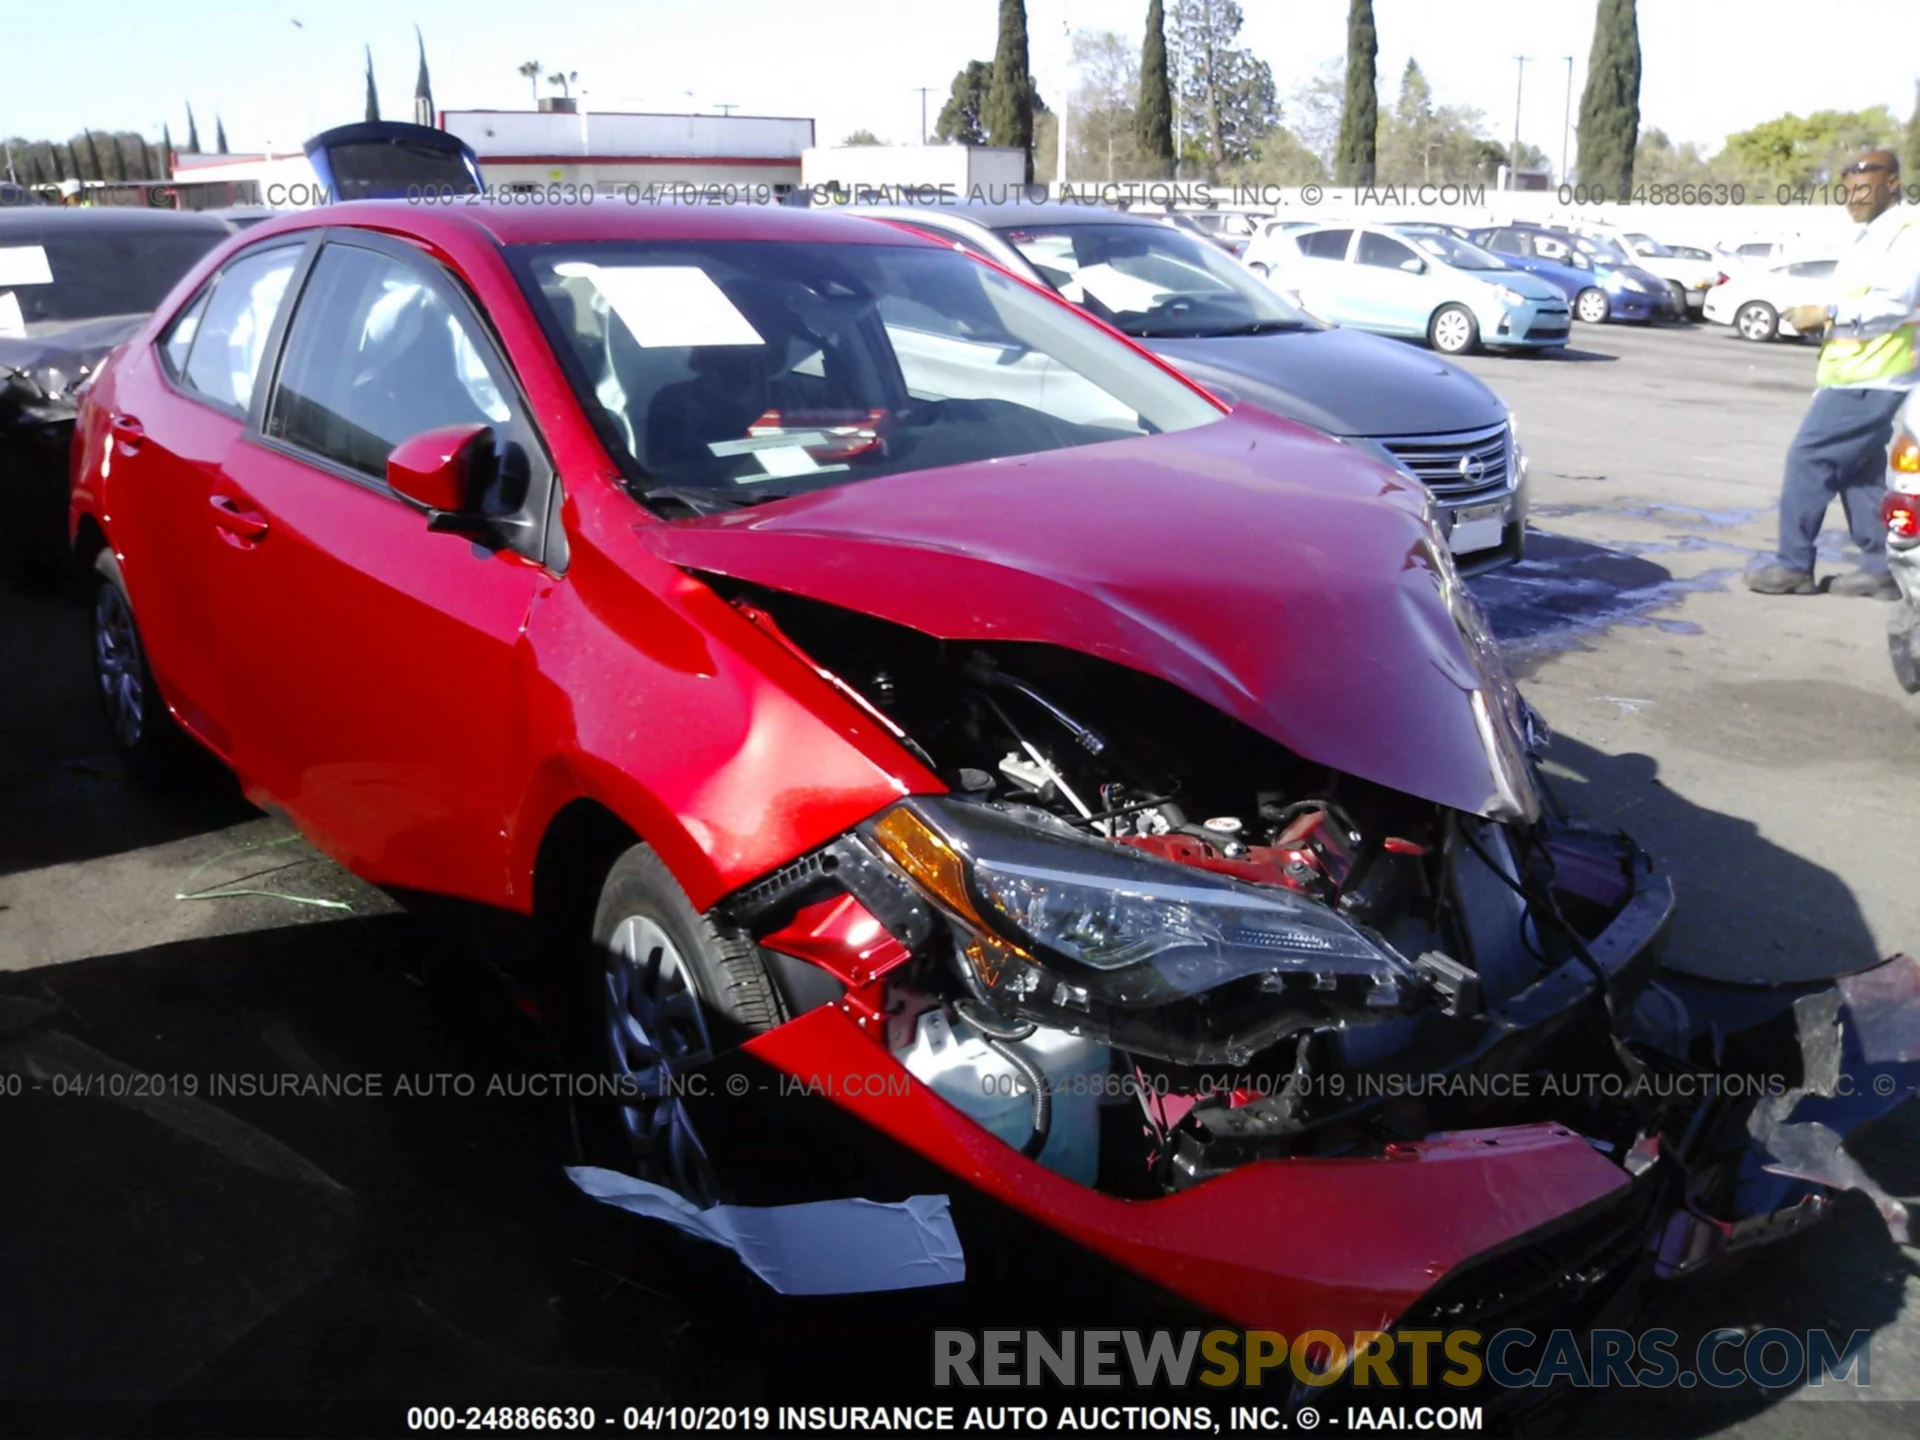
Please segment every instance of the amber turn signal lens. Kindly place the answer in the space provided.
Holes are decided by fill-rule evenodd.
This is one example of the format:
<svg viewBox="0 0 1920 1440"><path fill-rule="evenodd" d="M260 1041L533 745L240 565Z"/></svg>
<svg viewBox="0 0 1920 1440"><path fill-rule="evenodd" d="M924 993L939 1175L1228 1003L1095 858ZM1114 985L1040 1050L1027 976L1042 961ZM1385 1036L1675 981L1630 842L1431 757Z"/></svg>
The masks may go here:
<svg viewBox="0 0 1920 1440"><path fill-rule="evenodd" d="M874 827L874 837L888 856L919 885L942 902L951 911L978 924L982 923L966 890L964 858L947 841L910 810L899 807L881 818Z"/></svg>
<svg viewBox="0 0 1920 1440"><path fill-rule="evenodd" d="M1893 471L1903 474L1920 474L1920 441L1913 434L1902 431L1896 433L1890 450L1889 466Z"/></svg>

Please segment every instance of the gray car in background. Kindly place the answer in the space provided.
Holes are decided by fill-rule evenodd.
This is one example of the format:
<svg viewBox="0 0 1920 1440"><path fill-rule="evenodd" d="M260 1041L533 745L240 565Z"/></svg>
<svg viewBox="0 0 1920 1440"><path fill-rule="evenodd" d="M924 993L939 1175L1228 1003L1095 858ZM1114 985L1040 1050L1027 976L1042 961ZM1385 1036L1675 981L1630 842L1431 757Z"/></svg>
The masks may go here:
<svg viewBox="0 0 1920 1440"><path fill-rule="evenodd" d="M1435 498L1440 524L1463 571L1472 573L1515 560L1522 554L1527 506L1525 465L1508 407L1477 378L1430 352L1374 335L1328 326L1304 313L1220 249L1152 218L1091 206L1054 204L954 205L869 207L864 213L943 239L1049 288L1127 334L1224 399L1252 404L1366 449L1421 481Z"/></svg>

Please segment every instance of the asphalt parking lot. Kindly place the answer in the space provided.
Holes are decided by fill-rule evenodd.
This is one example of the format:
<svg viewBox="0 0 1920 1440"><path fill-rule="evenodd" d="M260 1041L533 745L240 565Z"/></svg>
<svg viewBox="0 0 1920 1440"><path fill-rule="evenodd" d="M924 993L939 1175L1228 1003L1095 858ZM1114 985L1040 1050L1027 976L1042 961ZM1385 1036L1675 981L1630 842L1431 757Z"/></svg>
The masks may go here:
<svg viewBox="0 0 1920 1440"><path fill-rule="evenodd" d="M573 1196L559 1173L565 1118L550 1101L507 1097L271 1098L180 1093L0 1096L0 1277L0 1396L246 1404L300 1395L319 1424L360 1404L470 1403L533 1393L602 1406L764 1394L768 1370L722 1266ZM1883 604L1830 596L1760 599L1738 581L1769 547L1781 458L1813 383L1811 348L1743 344L1718 327L1578 328L1575 350L1558 358L1477 357L1466 362L1515 407L1531 462L1536 533L1525 563L1474 583L1535 704L1556 730L1552 774L1577 814L1629 830L1674 873L1682 906L1667 948L1672 962L1723 978L1828 974L1920 944L1920 821L1905 803L1920 772L1920 706L1896 688L1885 657ZM0 610L0 1076L407 1073L510 1073L538 1067L538 1038L431 919L406 914L315 855L213 770L179 793L151 794L121 778L88 686L85 613L71 598L4 595ZM1727 1275L1654 1297L1657 1313L1684 1333L1721 1326L1872 1328L1874 1394L1920 1404L1920 1250L1893 1242L1871 1204L1847 1194L1824 1229ZM1740 1392L1733 1410L1675 1403L1663 1420L1675 1434L1830 1434L1813 1397ZM1920 1197L1920 1106L1909 1103L1859 1139L1857 1154L1892 1195ZM836 1312L818 1310L820 1351L805 1363L858 1364ZM1850 1410L1852 1434L1912 1434L1914 1409ZM1573 1433L1608 1434L1603 1417L1573 1414Z"/></svg>

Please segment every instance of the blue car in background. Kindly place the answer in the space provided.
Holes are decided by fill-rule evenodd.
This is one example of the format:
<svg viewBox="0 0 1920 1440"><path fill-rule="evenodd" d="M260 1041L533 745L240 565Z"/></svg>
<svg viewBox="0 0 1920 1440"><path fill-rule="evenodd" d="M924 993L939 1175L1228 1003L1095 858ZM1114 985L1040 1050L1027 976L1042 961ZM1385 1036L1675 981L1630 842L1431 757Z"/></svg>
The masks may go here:
<svg viewBox="0 0 1920 1440"><path fill-rule="evenodd" d="M1667 282L1617 256L1606 253L1605 243L1541 227L1515 225L1481 230L1474 233L1474 243L1495 254L1510 265L1548 280L1566 295L1577 319L1593 325L1610 320L1643 323L1665 316L1680 319Z"/></svg>

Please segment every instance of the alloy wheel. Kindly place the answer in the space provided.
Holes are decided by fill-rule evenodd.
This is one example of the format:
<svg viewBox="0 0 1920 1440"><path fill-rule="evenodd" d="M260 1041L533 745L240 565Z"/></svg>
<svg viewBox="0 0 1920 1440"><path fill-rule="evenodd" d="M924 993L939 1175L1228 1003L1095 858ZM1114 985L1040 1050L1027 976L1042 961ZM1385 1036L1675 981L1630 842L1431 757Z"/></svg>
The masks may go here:
<svg viewBox="0 0 1920 1440"><path fill-rule="evenodd" d="M712 1047L701 1005L682 955L660 924L651 917L636 914L619 922L608 943L605 964L607 1051L620 1119L641 1174L673 1189L703 1207L717 1203L718 1189L710 1162L694 1130L676 1081L676 1073L711 1058Z"/></svg>
<svg viewBox="0 0 1920 1440"><path fill-rule="evenodd" d="M96 675L110 725L120 746L131 751L140 744L144 730L145 687L143 662L137 629L126 598L116 585L109 583L99 585L94 608L93 622Z"/></svg>
<svg viewBox="0 0 1920 1440"><path fill-rule="evenodd" d="M1576 305L1578 318L1584 323L1593 324L1605 323L1609 315L1610 305L1604 292L1590 288L1581 292L1577 298Z"/></svg>
<svg viewBox="0 0 1920 1440"><path fill-rule="evenodd" d="M1743 338L1755 342L1770 340L1776 331L1777 323L1770 309L1758 303L1743 307L1736 316L1736 326Z"/></svg>

